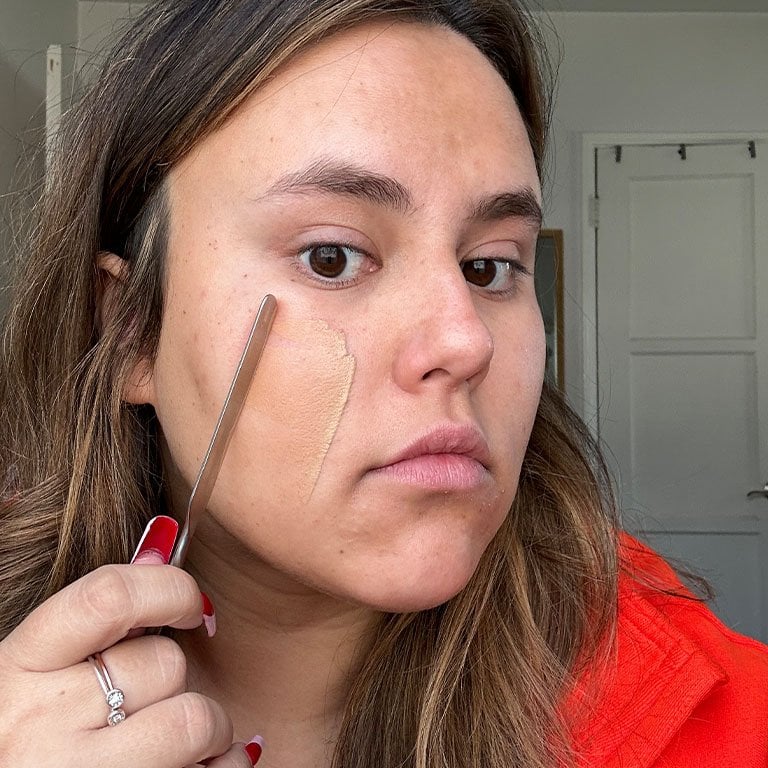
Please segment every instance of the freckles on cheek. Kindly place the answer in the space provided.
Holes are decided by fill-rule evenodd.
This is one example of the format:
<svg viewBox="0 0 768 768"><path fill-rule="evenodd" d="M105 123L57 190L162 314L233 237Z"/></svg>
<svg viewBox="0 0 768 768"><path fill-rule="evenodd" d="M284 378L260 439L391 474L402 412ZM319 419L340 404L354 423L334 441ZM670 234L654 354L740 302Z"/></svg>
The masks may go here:
<svg viewBox="0 0 768 768"><path fill-rule="evenodd" d="M355 370L355 358L348 352L343 334L319 320L289 319L281 320L278 316L249 393L246 408L258 413L257 418L268 418L283 453L281 458L285 465L300 469L298 475L292 474L301 501L308 501L319 476L325 457L332 443L348 398Z"/></svg>

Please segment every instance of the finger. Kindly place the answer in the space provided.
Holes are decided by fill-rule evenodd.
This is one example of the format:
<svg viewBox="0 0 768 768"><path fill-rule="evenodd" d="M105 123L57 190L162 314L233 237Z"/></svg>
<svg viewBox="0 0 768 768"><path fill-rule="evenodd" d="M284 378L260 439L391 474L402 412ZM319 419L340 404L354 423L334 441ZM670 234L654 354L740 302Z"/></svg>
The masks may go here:
<svg viewBox="0 0 768 768"><path fill-rule="evenodd" d="M231 748L233 729L231 721L218 703L200 694L187 692L148 707L132 715L115 727L106 727L90 733L86 745L97 758L93 765L110 765L128 768L178 768L199 763L211 755L223 755ZM125 755L125 762L120 762Z"/></svg>
<svg viewBox="0 0 768 768"><path fill-rule="evenodd" d="M169 638L161 636L147 636L117 644L102 653L102 659L114 686L124 693L124 703L120 706L129 716L162 700L174 697L186 690L187 674L187 664L185 655L177 643ZM90 730L102 728L106 723L110 709L94 668L90 662L85 662L70 669L55 674L68 677L69 690L62 680L61 691L72 691L66 700L75 702L73 716L78 726Z"/></svg>
<svg viewBox="0 0 768 768"><path fill-rule="evenodd" d="M131 564L147 564L162 565L167 564L169 555L156 549L151 547L143 549L146 545L147 536L144 537L131 561ZM136 637L141 637L147 631L146 627L132 629L127 633L126 638L128 639Z"/></svg>
<svg viewBox="0 0 768 768"><path fill-rule="evenodd" d="M131 629L138 627L168 626L183 629L199 626L204 618L202 596L193 578L181 569L166 565L106 565L61 590L32 612L4 641L4 649L21 670L42 672L62 669L80 662L92 653L108 648L124 638Z"/></svg>
<svg viewBox="0 0 768 768"><path fill-rule="evenodd" d="M249 744L237 743L233 744L227 752L220 756L202 761L202 764L210 768L251 768L257 764L262 754L263 740L259 737L255 737Z"/></svg>

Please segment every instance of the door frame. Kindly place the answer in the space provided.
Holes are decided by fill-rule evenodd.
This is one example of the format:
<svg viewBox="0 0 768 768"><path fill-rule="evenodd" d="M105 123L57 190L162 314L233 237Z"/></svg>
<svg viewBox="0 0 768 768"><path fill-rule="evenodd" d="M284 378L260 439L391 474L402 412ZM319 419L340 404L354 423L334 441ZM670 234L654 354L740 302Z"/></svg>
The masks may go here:
<svg viewBox="0 0 768 768"><path fill-rule="evenodd" d="M583 413L589 428L595 438L599 438L598 343L597 283L596 232L591 223L592 206L595 190L597 172L595 150L620 146L644 146L664 144L672 145L683 144L690 146L715 142L746 142L754 140L760 146L762 151L768 151L768 132L759 131L753 133L731 132L685 133L681 132L653 133L583 133L581 145L581 230L582 280L581 303L582 327L582 391Z"/></svg>

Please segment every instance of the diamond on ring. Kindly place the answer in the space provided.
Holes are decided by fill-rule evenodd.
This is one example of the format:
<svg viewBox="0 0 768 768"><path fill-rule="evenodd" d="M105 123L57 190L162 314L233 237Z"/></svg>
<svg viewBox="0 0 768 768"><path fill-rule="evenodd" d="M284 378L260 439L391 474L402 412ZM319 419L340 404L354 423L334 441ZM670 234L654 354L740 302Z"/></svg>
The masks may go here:
<svg viewBox="0 0 768 768"><path fill-rule="evenodd" d="M114 726L122 722L126 719L126 713L121 709L117 708L112 710L108 716L107 721L109 726Z"/></svg>
<svg viewBox="0 0 768 768"><path fill-rule="evenodd" d="M121 708L125 699L123 691L113 685L108 671L100 653L87 657L96 674L97 678L106 698L106 702L110 710L107 719L108 726L113 726L123 722L126 718L126 712Z"/></svg>
<svg viewBox="0 0 768 768"><path fill-rule="evenodd" d="M107 693L106 698L108 706L112 709L117 709L121 707L124 702L124 693L119 689L113 688Z"/></svg>

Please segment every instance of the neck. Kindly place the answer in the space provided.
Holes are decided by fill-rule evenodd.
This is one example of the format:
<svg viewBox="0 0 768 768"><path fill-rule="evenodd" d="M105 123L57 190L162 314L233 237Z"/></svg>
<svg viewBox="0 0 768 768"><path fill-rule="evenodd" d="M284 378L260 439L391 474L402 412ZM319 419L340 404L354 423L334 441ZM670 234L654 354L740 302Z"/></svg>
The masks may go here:
<svg viewBox="0 0 768 768"><path fill-rule="evenodd" d="M260 765L322 768L329 766L351 679L357 671L378 620L376 612L337 600L301 584L263 563L206 515L191 548L187 567L215 604L218 626L216 635L209 639L203 630L184 634L179 640L188 658L189 686L219 701L233 720L236 740L247 741L258 732L267 743Z"/></svg>

